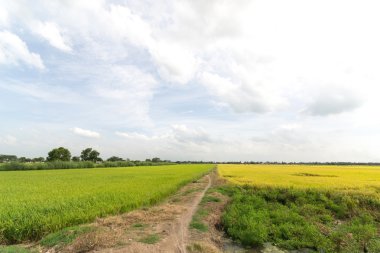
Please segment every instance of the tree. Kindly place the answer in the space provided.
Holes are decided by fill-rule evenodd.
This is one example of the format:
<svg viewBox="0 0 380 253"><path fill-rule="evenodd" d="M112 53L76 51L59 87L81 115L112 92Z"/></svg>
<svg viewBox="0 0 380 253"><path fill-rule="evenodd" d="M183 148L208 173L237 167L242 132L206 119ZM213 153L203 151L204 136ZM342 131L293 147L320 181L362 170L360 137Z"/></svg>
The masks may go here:
<svg viewBox="0 0 380 253"><path fill-rule="evenodd" d="M123 161L125 160L121 158L116 156L113 156L107 159L107 161L113 162L119 161Z"/></svg>
<svg viewBox="0 0 380 253"><path fill-rule="evenodd" d="M44 162L45 160L45 158L43 157L36 157L38 158L34 158L33 157L32 162Z"/></svg>
<svg viewBox="0 0 380 253"><path fill-rule="evenodd" d="M73 156L72 159L72 161L77 162L81 161L80 160L80 157L76 156Z"/></svg>
<svg viewBox="0 0 380 253"><path fill-rule="evenodd" d="M26 162L30 162L30 159L25 157L19 157L18 160L18 162L25 163Z"/></svg>
<svg viewBox="0 0 380 253"><path fill-rule="evenodd" d="M71 155L70 151L67 149L63 147L59 147L52 150L48 153L48 157L45 159L48 161L70 161Z"/></svg>
<svg viewBox="0 0 380 253"><path fill-rule="evenodd" d="M7 162L16 161L18 159L17 156L13 155L0 155L0 162Z"/></svg>
<svg viewBox="0 0 380 253"><path fill-rule="evenodd" d="M151 161L154 162L159 162L162 160L160 158L156 157L154 159L153 157Z"/></svg>
<svg viewBox="0 0 380 253"><path fill-rule="evenodd" d="M82 161L92 161L94 162L101 161L103 160L99 157L100 153L98 151L94 150L91 148L85 148L81 153L80 157Z"/></svg>

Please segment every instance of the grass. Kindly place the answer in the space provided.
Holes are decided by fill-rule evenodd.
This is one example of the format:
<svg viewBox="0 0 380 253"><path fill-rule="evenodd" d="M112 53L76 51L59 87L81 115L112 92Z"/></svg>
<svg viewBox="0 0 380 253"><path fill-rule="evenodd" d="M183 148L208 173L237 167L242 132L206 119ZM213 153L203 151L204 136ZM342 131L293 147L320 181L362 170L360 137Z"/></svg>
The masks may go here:
<svg viewBox="0 0 380 253"><path fill-rule="evenodd" d="M189 252L203 252L203 248L200 244L196 243L192 243L194 244L189 245L186 247Z"/></svg>
<svg viewBox="0 0 380 253"><path fill-rule="evenodd" d="M41 240L40 242L41 246L52 247L57 245L62 246L66 245L70 243L80 235L84 233L88 232L92 230L92 228L84 226L81 227L77 226L75 227L71 227L63 229L62 230L48 235Z"/></svg>
<svg viewBox="0 0 380 253"><path fill-rule="evenodd" d="M159 235L157 234L152 234L150 235L149 235L139 240L139 242L145 243L148 244L153 244L157 243L160 239Z"/></svg>
<svg viewBox="0 0 380 253"><path fill-rule="evenodd" d="M208 231L208 227L203 221L204 217L208 216L210 211L204 208L204 204L208 202L218 202L221 200L212 196L204 196L202 199L201 203L193 217L191 222L189 226L191 229L195 229L200 231L202 232L206 232Z"/></svg>
<svg viewBox="0 0 380 253"><path fill-rule="evenodd" d="M218 202L222 201L218 198L217 197L208 195L209 196L205 196L202 200L202 203L211 202Z"/></svg>
<svg viewBox="0 0 380 253"><path fill-rule="evenodd" d="M143 228L147 226L148 225L140 223L136 223L131 226L134 228Z"/></svg>
<svg viewBox="0 0 380 253"><path fill-rule="evenodd" d="M380 204L379 195L376 189L378 183L380 171L378 167L356 166L349 167L327 166L289 166L267 165L223 165L218 168L221 175L229 175L225 178L234 184L217 189L230 196L231 200L222 217L222 223L227 233L235 240L247 246L259 246L266 242L272 242L283 248L292 250L306 248L319 252L380 252Z"/></svg>
<svg viewBox="0 0 380 253"><path fill-rule="evenodd" d="M0 246L0 252L3 253L35 253L38 251L32 250L31 250L17 246Z"/></svg>
<svg viewBox="0 0 380 253"><path fill-rule="evenodd" d="M38 240L47 234L58 231L64 228L93 221L97 217L126 212L140 207L153 205L178 190L181 186L198 178L212 169L214 165L172 165L168 166L149 166L121 168L61 170L27 171L8 171L0 172L0 244L11 244L31 240Z"/></svg>
<svg viewBox="0 0 380 253"><path fill-rule="evenodd" d="M198 230L202 232L204 232L208 231L208 229L207 225L200 221L194 220L190 223L190 228Z"/></svg>

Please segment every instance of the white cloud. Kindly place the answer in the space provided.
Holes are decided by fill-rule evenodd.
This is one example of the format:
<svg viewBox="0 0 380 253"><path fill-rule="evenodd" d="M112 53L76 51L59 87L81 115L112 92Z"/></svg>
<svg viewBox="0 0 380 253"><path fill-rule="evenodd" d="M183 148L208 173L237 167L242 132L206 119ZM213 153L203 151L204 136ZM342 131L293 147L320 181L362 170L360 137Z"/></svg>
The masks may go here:
<svg viewBox="0 0 380 253"><path fill-rule="evenodd" d="M318 94L311 104L308 107L305 111L307 113L314 116L323 116L343 113L352 111L360 107L364 103L358 96L358 94L354 94L349 91L340 89L341 90L337 90L331 88Z"/></svg>
<svg viewBox="0 0 380 253"><path fill-rule="evenodd" d="M18 82L17 80L7 80L6 82L0 79L0 89L6 90L11 92L15 94L19 94L36 99L40 101L49 102L68 104L73 104L77 103L79 99L78 95L68 89L64 87L47 85L46 84Z"/></svg>
<svg viewBox="0 0 380 253"><path fill-rule="evenodd" d="M212 141L211 140L211 138L209 134L203 129L198 127L199 128L189 128L188 126L181 124L176 124L171 127L172 128L171 135L175 140L181 143L193 143L200 144L208 142Z"/></svg>
<svg viewBox="0 0 380 253"><path fill-rule="evenodd" d="M111 4L109 12L105 12L107 18L109 22L106 29L110 29L109 33L114 36L115 39L119 39L120 37L128 39L131 43L139 47L149 47L153 42L151 36L150 25L145 21L140 16L133 13L127 6L115 5Z"/></svg>
<svg viewBox="0 0 380 253"><path fill-rule="evenodd" d="M92 92L97 98L103 100L104 104L99 105L107 108L105 114L117 116L116 119L119 120L127 118L136 122L148 121L149 107L150 100L152 99L157 82L153 76L132 65L112 65L99 68L100 73L95 74L98 78L91 84Z"/></svg>
<svg viewBox="0 0 380 253"><path fill-rule="evenodd" d="M186 84L193 79L197 69L199 62L185 47L182 47L176 43L166 41L157 42L157 43L150 47L150 52L156 64L161 77L168 81L173 83Z"/></svg>
<svg viewBox="0 0 380 253"><path fill-rule="evenodd" d="M6 10L1 7L0 8L0 27L3 26L9 25L8 24L8 14Z"/></svg>
<svg viewBox="0 0 380 253"><path fill-rule="evenodd" d="M246 84L240 80L235 80L235 82L228 78L219 76L219 75L212 73L204 72L200 77L200 82L207 87L211 95L217 98L220 102L225 104L229 106L236 112L253 112L260 113L267 112L272 110L274 105L270 103L272 95L266 96L261 90L257 88L253 85Z"/></svg>
<svg viewBox="0 0 380 253"><path fill-rule="evenodd" d="M92 138L99 138L100 136L101 135L97 132L93 131L80 128L76 127L74 128L71 129L71 130L74 134L85 137Z"/></svg>
<svg viewBox="0 0 380 253"><path fill-rule="evenodd" d="M196 144L202 144L207 142L211 142L211 136L203 128L195 127L191 128L186 125L182 124L174 124L168 129L163 133L149 136L145 134L134 132L116 132L115 134L118 136L130 139L142 140L151 141L164 141L168 143L175 144L187 144L191 143Z"/></svg>
<svg viewBox="0 0 380 253"><path fill-rule="evenodd" d="M150 137L144 134L132 132L133 133L121 132L115 132L116 135L121 137L131 139L142 140L147 141L155 139L155 137Z"/></svg>
<svg viewBox="0 0 380 253"><path fill-rule="evenodd" d="M50 45L56 48L65 52L70 52L73 50L72 49L66 38L64 38L59 28L56 23L50 22L36 22L36 23L33 27L33 31L49 42Z"/></svg>
<svg viewBox="0 0 380 253"><path fill-rule="evenodd" d="M0 32L0 64L4 64L17 65L21 62L23 63L41 70L45 68L41 58L37 53L30 52L25 42L19 37L15 34L11 32L5 30Z"/></svg>
<svg viewBox="0 0 380 253"><path fill-rule="evenodd" d="M15 145L17 142L18 141L17 138L11 135L7 135L3 137L0 137L0 143L2 143L6 145Z"/></svg>

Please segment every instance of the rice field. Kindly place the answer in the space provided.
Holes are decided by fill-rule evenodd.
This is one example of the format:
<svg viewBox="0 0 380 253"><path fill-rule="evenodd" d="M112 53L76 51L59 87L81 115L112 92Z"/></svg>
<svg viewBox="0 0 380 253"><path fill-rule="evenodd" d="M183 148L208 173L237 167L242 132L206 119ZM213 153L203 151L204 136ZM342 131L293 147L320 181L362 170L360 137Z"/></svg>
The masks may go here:
<svg viewBox="0 0 380 253"><path fill-rule="evenodd" d="M264 186L287 187L320 189L335 190L351 192L357 192L380 197L380 167L376 166L335 166L325 165L321 166L307 165L218 165L218 170L220 175L229 181L236 184L245 184L259 186Z"/></svg>
<svg viewBox="0 0 380 253"><path fill-rule="evenodd" d="M293 165L218 165L219 174L231 183L220 189L227 193L231 199L222 216L222 223L226 233L236 241L246 246L253 247L260 247L266 242L271 242L281 248L289 250L297 250L308 249L308 252L336 252L340 253L363 252L380 252L380 167L370 166L335 166Z"/></svg>
<svg viewBox="0 0 380 253"><path fill-rule="evenodd" d="M96 218L129 211L133 209L154 204L162 200L183 185L203 175L212 169L214 165L171 165L169 166L154 166L140 167L61 170L23 171L6 171L0 172L0 244L8 244L31 240L36 240L47 234L69 226L90 222Z"/></svg>

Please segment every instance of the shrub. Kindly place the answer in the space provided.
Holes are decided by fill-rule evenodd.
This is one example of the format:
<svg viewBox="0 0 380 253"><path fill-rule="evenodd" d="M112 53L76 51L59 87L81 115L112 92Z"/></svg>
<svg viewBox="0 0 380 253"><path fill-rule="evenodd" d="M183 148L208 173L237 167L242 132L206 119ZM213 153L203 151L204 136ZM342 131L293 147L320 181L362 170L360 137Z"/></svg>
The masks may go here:
<svg viewBox="0 0 380 253"><path fill-rule="evenodd" d="M379 214L379 201L368 201L365 195L356 195L348 196L342 193L313 190L307 190L287 188L260 188L247 186L241 187L231 186L221 191L229 193L232 199L222 215L222 223L228 235L246 246L260 246L264 243L270 241L283 248L292 250L297 249L307 248L322 252L379 252L380 246L378 232L379 224L378 220ZM335 223L335 219L343 220Z"/></svg>

